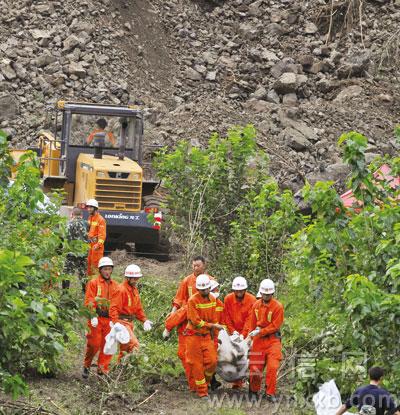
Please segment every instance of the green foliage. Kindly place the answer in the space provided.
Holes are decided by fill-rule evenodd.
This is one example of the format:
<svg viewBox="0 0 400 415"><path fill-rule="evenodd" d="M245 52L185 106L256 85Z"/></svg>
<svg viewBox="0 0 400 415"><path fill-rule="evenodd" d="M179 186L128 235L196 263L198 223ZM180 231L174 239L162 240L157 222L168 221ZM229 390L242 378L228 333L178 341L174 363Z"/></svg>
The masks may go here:
<svg viewBox="0 0 400 415"><path fill-rule="evenodd" d="M171 154L166 150L162 151L156 159L155 164L159 175L169 192L168 201L170 223L177 237L188 246L189 256L194 252L201 251L205 240L210 246L216 249L223 245L226 237L230 235L230 221L236 217L237 211L246 201L248 193L261 187L267 164L267 159L265 155L258 152L255 140L255 131L253 127L248 127L231 129L226 138L222 138L215 134L211 136L207 149L192 147L188 141L181 142Z"/></svg>
<svg viewBox="0 0 400 415"><path fill-rule="evenodd" d="M65 222L58 214L59 198L55 197L51 202L47 202L40 187L39 162L34 152L28 152L21 157L15 178L10 183L5 174L10 171L12 162L7 149L7 144L0 135L0 169L4 180L0 185L0 222L2 229L2 237L0 241L0 348L0 385L6 392L10 392L15 397L26 392L26 386L21 378L25 372L33 370L43 374L53 373L60 365L59 358L62 354L65 343L72 331L72 324L77 318L77 304L66 295L62 294L56 285L58 277L62 278L62 274L65 253L71 250L63 241L65 234Z"/></svg>
<svg viewBox="0 0 400 415"><path fill-rule="evenodd" d="M257 292L260 279L271 278L277 282L283 281L284 277L282 266L282 258L285 253L285 245L287 238L301 226L302 220L298 212L292 195L290 191L281 191L275 181L271 179L267 179L259 191L250 192L247 196L245 204L238 209L236 218L230 223L231 229L231 235L225 246L214 255L215 261L213 268L217 276L222 275L230 282L237 275L244 275L248 280L252 291Z"/></svg>
<svg viewBox="0 0 400 415"><path fill-rule="evenodd" d="M358 199L363 202L363 210L343 209L339 197L329 183L317 183L313 188L307 184L304 190L305 199L311 204L315 216L308 225L293 236L289 254L286 259L286 269L288 276L288 285L286 289L288 347L297 350L305 350L316 358L315 377L311 380L300 380L297 385L300 390L315 388L317 383L335 376L343 393L350 393L360 374L359 366L381 364L388 369L387 385L391 389L400 381L397 360L400 350L396 337L400 328L399 285L400 256L399 239L400 208L397 201L399 191L373 178L373 171L365 165L364 151L367 145L366 138L357 133L353 132L341 137L340 143L344 145L344 158L352 168L351 184ZM379 204L371 203L379 199Z"/></svg>
<svg viewBox="0 0 400 415"><path fill-rule="evenodd" d="M4 160L0 165L0 185L2 186L6 185L11 174L11 168L13 161L11 156L8 150L7 139L7 134L2 130L0 130L0 160Z"/></svg>
<svg viewBox="0 0 400 415"><path fill-rule="evenodd" d="M253 288L266 276L279 278L281 274L281 258L284 251L283 246L288 234L298 228L300 217L296 212L292 196L289 191L281 192L276 183L268 174L268 160L266 154L258 149L256 142L256 132L252 126L230 129L226 137L212 135L206 149L193 148L188 142L181 142L173 152L169 153L165 150L158 155L155 165L159 175L168 191L169 224L184 249L188 259L195 254L204 253L212 260L213 268L211 269L222 283L226 279L231 280L234 275L243 274L253 281Z"/></svg>

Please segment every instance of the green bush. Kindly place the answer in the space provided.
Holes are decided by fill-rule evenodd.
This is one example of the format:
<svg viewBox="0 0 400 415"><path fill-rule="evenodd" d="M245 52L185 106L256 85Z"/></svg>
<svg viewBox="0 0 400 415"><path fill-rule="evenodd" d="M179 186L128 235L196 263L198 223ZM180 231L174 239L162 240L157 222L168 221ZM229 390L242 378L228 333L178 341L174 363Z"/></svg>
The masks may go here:
<svg viewBox="0 0 400 415"><path fill-rule="evenodd" d="M65 220L58 215L59 198L54 198L52 202L46 204L40 185L39 162L34 153L29 152L21 157L15 179L10 183L7 177L12 167L12 160L9 154L5 137L0 134L0 170L2 177L0 184L0 221L2 232L0 243L0 351L0 385L6 392L10 392L15 397L27 391L26 385L22 379L24 374L32 370L45 374L53 373L60 366L60 358L69 335L73 335L72 324L77 318L77 303L58 289L58 280L61 276L66 251L71 250L63 241L65 234Z"/></svg>
<svg viewBox="0 0 400 415"><path fill-rule="evenodd" d="M330 183L318 183L313 187L307 185L304 190L305 199L312 207L314 217L309 224L293 236L289 253L286 259L286 269L289 284L286 288L287 341L290 348L307 350L317 360L316 375L312 382L311 389L319 382L335 376L343 393L349 393L361 375L359 367L383 364L388 370L387 385L393 389L400 380L398 367L399 344L396 339L400 326L399 288L400 228L400 208L398 204L398 190L373 178L373 171L366 166L364 152L367 143L366 138L354 132L342 136L339 142L344 146L344 159L352 168L350 184L361 205L345 210L338 195ZM300 381L298 387L308 389L307 382Z"/></svg>
<svg viewBox="0 0 400 415"><path fill-rule="evenodd" d="M155 165L159 175L168 191L169 224L189 260L194 254L203 253L207 255L211 264L210 271L214 273L220 282L229 281L236 275L244 275L251 281L252 289L256 290L261 279L268 277L278 279L282 278L281 261L287 236L301 225L301 218L297 211L290 191L281 192L277 184L268 173L268 157L257 146L255 129L251 126L230 129L225 138L215 134L211 136L207 149L192 148L188 142L181 142L173 152L169 153L165 150L158 155Z"/></svg>

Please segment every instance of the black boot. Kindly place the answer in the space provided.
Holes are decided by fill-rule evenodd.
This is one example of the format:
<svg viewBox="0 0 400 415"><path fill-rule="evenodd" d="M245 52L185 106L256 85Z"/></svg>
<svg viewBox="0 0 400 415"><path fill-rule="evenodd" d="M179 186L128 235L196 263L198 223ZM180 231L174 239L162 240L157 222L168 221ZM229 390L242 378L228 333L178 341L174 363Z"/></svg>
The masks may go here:
<svg viewBox="0 0 400 415"><path fill-rule="evenodd" d="M216 390L220 387L221 387L222 383L216 380L216 375L214 374L211 379L210 384L211 391L215 391Z"/></svg>

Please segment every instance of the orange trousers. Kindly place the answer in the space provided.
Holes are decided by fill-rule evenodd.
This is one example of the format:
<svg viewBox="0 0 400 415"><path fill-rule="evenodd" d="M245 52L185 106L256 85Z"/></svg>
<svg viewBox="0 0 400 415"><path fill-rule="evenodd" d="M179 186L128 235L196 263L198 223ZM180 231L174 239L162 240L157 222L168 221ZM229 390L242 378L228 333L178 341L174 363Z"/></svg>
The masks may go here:
<svg viewBox="0 0 400 415"><path fill-rule="evenodd" d="M193 378L197 394L200 397L208 395L208 385L216 369L217 363L217 355L214 342L210 335L202 336L191 335L186 337L186 361L190 367L191 375Z"/></svg>
<svg viewBox="0 0 400 415"><path fill-rule="evenodd" d="M139 342L133 331L133 323L128 321L122 320L118 320L118 322L124 325L127 329L129 333L130 337L130 341L126 344L120 344L120 350L118 360L118 363L124 355L124 354L129 353L136 349L136 350L139 349Z"/></svg>
<svg viewBox="0 0 400 415"><path fill-rule="evenodd" d="M178 329L178 346L177 355L181 361L183 368L184 368L186 377L190 391L196 392L196 388L194 380L192 376L191 375L191 368L189 364L187 362L186 352L187 348L186 344L186 340L188 336L186 336L181 332Z"/></svg>
<svg viewBox="0 0 400 415"><path fill-rule="evenodd" d="M277 378L277 374L282 358L281 344L280 339L273 337L268 338L255 338L252 346L250 352L249 366L250 372L250 390L253 392L260 392L264 367L267 366L265 384L266 394L272 395L276 395Z"/></svg>
<svg viewBox="0 0 400 415"><path fill-rule="evenodd" d="M104 245L102 245L96 250L93 249L94 245L97 245L94 243L90 243L90 248L88 252L87 271L87 276L96 275L98 272L98 265L99 261L104 255Z"/></svg>
<svg viewBox="0 0 400 415"><path fill-rule="evenodd" d="M105 338L110 331L111 330L109 324L111 318L102 317L98 317L98 326L95 328L91 326L90 321L88 323L89 331L86 336L87 339L85 356L84 361L84 367L90 368L92 361L97 353L99 352L98 362L97 364L99 372L108 373L109 369L109 364L112 358L112 355L107 355L103 353L105 342Z"/></svg>

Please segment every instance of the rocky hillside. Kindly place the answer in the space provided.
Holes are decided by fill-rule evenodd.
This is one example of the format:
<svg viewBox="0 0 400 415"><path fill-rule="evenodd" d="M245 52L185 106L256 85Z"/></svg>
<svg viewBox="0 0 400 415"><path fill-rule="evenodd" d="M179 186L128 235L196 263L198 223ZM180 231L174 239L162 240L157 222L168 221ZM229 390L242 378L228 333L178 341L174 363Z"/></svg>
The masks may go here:
<svg viewBox="0 0 400 415"><path fill-rule="evenodd" d="M224 132L232 124L254 123L259 131L259 145L270 154L272 170L283 185L297 190L306 179L329 178L338 181L347 173L339 158L336 142L340 133L354 128L370 137L369 157L394 151L393 126L399 119L400 100L399 81L400 1L334 0L291 1L287 0L228 0L224 1L186 0L72 0L57 1L3 0L0 30L0 126L11 132L15 146L25 147L34 141L36 132L46 123L46 105L60 98L117 103L138 102L145 108L147 116L146 137L148 143L172 145L182 138L191 139L194 145L202 145L212 131Z"/></svg>

